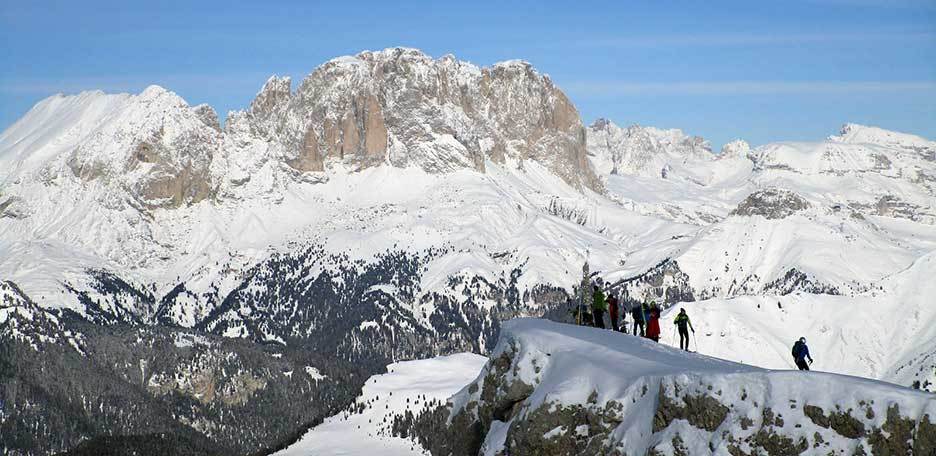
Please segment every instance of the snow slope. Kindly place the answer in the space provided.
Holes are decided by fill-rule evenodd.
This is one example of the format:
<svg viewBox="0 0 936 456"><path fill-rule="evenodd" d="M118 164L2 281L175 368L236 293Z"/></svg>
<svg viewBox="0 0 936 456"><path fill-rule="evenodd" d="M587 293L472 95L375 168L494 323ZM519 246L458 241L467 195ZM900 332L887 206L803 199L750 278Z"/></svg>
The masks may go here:
<svg viewBox="0 0 936 456"><path fill-rule="evenodd" d="M686 309L697 332L693 349L712 356L773 369L792 368L791 349L793 341L806 336L816 370L880 379L907 386L917 381L936 391L936 327L932 323L936 318L936 283L931 279L936 273L936 253L931 253L919 259L909 268L884 279L871 290L855 297L803 294L798 293L785 296L748 296L731 299L715 299L681 304L668 310L661 321L663 343L679 346L671 323L680 308Z"/></svg>
<svg viewBox="0 0 936 456"><path fill-rule="evenodd" d="M784 294L795 291L852 295L867 291L878 281L905 268L934 249L936 194L932 180L936 143L918 137L852 124L844 126L841 135L810 143L775 143L751 149L743 142L730 143L720 155L701 153L693 145L699 142L678 131L633 126L623 129L605 120L589 127L589 155L606 185L609 198L622 207L657 218L700 226L697 230L628 251L628 263L602 272L613 279L636 275L633 260L644 268L670 257L687 276L687 288L696 300L714 296ZM664 289L657 288L655 297L641 293L638 299L661 299Z"/></svg>
<svg viewBox="0 0 936 456"><path fill-rule="evenodd" d="M450 423L480 422L484 438L481 454L644 454L652 450L665 454L751 454L755 451L783 454L855 454L859 447L868 454L879 451L875 429L885 428L895 440L913 437L893 430L898 417L907 417L915 426L916 452L931 451L932 417L936 416L936 399L932 395L866 379L818 372L773 371L685 352L633 336L533 319L518 319L503 323L502 335L488 363L475 381L453 396ZM850 429L822 422L823 415L840 410L853 425Z"/></svg>
<svg viewBox="0 0 936 456"><path fill-rule="evenodd" d="M331 303L264 298L223 309L222 304L242 287L259 296L275 286L249 282L273 258L320 246L336 258L281 273L281 282L370 262L389 251L433 258L418 266L414 291L383 283L373 289L405 312L407 331L439 332L430 322L445 322L437 303L447 301L463 316L509 304L524 316L564 303L578 282L583 261L608 282L644 275L645 280L628 288L629 299L666 301L811 293L821 302L859 303L885 281L936 249L936 142L910 135L848 123L837 136L809 143L778 143L752 148L739 140L715 155L704 140L676 130L634 126L622 129L607 120L582 128L577 112L553 82L524 62L514 61L483 68L446 56L436 60L413 49L396 48L328 61L313 72L292 92L288 78L269 78L249 108L230 114L222 131L209 107L192 107L171 91L153 86L136 95L91 92L45 99L0 137L0 279L12 281L41 308L109 315L104 319L210 328L229 336L282 341L322 326L287 326L279 334L248 332L251 322L269 320L264 302L290 315ZM896 381L905 379L876 362L857 362L841 369ZM370 317L355 328L381 333L388 322ZM100 277L119 278L120 292L102 284ZM496 285L499 293L479 292L478 281ZM841 326L861 327L857 314ZM897 347L892 359L913 355ZM537 299L545 286L550 300ZM473 327L493 329L491 320Z"/></svg>
<svg viewBox="0 0 936 456"><path fill-rule="evenodd" d="M373 376L365 383L361 394L349 410L329 418L311 430L294 444L275 454L280 456L321 455L361 455L376 454L400 456L429 454L416 443L409 439L391 436L390 427L394 416L398 416L406 410L415 412L424 409L430 401L444 401L473 379L488 359L468 352L429 359L394 363L387 366L387 373Z"/></svg>

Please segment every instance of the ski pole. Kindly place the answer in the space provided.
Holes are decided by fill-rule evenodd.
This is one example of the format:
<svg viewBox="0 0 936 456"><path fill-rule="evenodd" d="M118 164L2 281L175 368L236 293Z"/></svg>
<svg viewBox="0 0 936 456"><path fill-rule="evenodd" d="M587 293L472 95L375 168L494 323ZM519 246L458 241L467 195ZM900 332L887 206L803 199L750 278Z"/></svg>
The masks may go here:
<svg viewBox="0 0 936 456"><path fill-rule="evenodd" d="M696 348L696 350L694 351L698 352L699 350L698 343L697 345L697 340L695 335L695 331L693 329L692 333L693 341Z"/></svg>

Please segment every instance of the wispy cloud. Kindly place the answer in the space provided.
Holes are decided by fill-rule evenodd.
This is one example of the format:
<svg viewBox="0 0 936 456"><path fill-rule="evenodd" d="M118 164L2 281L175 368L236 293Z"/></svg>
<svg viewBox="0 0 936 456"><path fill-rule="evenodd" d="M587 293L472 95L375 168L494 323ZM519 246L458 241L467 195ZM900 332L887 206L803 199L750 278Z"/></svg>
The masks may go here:
<svg viewBox="0 0 936 456"><path fill-rule="evenodd" d="M563 89L576 96L594 96L665 95L746 95L769 94L816 94L839 93L901 92L936 92L936 81L814 81L792 82L768 81L713 81L696 82L690 81L670 82L582 81L562 85Z"/></svg>
<svg viewBox="0 0 936 456"><path fill-rule="evenodd" d="M869 7L893 9L894 8L919 8L932 9L934 6L932 0L809 0L807 3L836 6L863 7Z"/></svg>
<svg viewBox="0 0 936 456"><path fill-rule="evenodd" d="M75 93L87 90L103 90L107 92L138 92L152 84L161 85L170 90L183 87L210 87L213 91L232 89L241 90L252 87L257 91L270 74L266 73L239 73L234 72L214 74L173 74L167 75L112 77L104 76L92 76L67 78L0 79L0 94L17 95L44 95L58 93Z"/></svg>
<svg viewBox="0 0 936 456"><path fill-rule="evenodd" d="M876 32L840 32L818 33L749 32L745 33L705 34L647 35L596 38L574 41L575 46L581 46L613 48L691 47L759 46L849 43L860 42L918 42L931 43L936 42L936 33L928 31L878 31Z"/></svg>

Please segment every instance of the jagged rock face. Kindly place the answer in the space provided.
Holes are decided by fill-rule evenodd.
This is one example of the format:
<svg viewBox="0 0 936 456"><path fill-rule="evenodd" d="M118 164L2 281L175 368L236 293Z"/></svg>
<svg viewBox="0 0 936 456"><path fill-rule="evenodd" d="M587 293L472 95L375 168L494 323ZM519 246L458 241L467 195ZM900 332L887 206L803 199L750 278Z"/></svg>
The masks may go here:
<svg viewBox="0 0 936 456"><path fill-rule="evenodd" d="M209 167L218 142L216 114L212 122L213 110L204 106L192 109L177 95L152 85L139 95L130 98L117 115L117 120L99 125L97 130L75 147L65 159L65 163L74 176L85 182L99 181L115 187L128 189L132 198L148 208L161 207L173 208L207 199L212 193L212 184L209 175Z"/></svg>
<svg viewBox="0 0 936 456"><path fill-rule="evenodd" d="M680 270L678 263L671 259L666 259L638 276L628 279L628 282L621 286L621 300L626 310L642 304L653 302L663 308L681 302L690 302L696 299L686 273Z"/></svg>
<svg viewBox="0 0 936 456"><path fill-rule="evenodd" d="M550 79L523 62L506 62L484 69L448 56L435 60L416 50L396 48L332 60L312 72L292 93L290 78L270 78L247 110L231 113L222 130L216 112L205 104L192 107L177 95L154 85L138 95L109 95L91 91L75 97L50 97L31 111L28 126L12 129L4 139L4 178L14 183L11 193L36 191L24 187L40 183L89 193L111 207L132 207L147 213L150 209L188 206L210 198L236 200L258 195L277 198L291 181L327 181L327 175L309 176L326 170L331 164L341 163L353 170L386 164L397 167L417 167L435 174L467 168L484 172L486 159L520 168L525 161L536 161L578 189L602 189L585 154L585 135L576 109ZM2 199L2 214L20 217L30 214L29 207L12 207L9 198ZM41 135L31 130L42 126Z"/></svg>
<svg viewBox="0 0 936 456"><path fill-rule="evenodd" d="M710 160L715 157L707 141L697 136L688 136L678 129L661 130L657 128L634 125L622 128L605 119L599 119L587 128L589 153L600 158L602 168L599 173L638 175L652 177L665 177L666 169L677 163L694 160Z"/></svg>
<svg viewBox="0 0 936 456"><path fill-rule="evenodd" d="M769 219L781 219L789 216L793 214L810 208L811 206L805 199L793 192L785 189L775 188L770 188L759 190L751 194L741 202L731 215L737 215L748 216L759 215Z"/></svg>
<svg viewBox="0 0 936 456"><path fill-rule="evenodd" d="M323 171L329 162L342 162L361 169L385 163L400 167L415 166L431 172L443 172L466 168L484 171L484 160L502 163L509 160L536 160L574 186L599 190L600 185L585 156L585 134L576 109L548 77L539 74L526 62L505 62L484 69L448 56L435 60L416 50L395 48L379 52L368 52L327 62L305 78L294 93L289 92L289 78L271 78L252 103L249 113L252 128L257 134L283 145L288 165L299 171Z"/></svg>
<svg viewBox="0 0 936 456"><path fill-rule="evenodd" d="M748 142L741 139L737 139L723 145L719 158L726 159L724 158L739 157L748 157L751 152L751 148Z"/></svg>
<svg viewBox="0 0 936 456"><path fill-rule="evenodd" d="M196 106L192 107L193 112L208 126L219 133L221 130L218 114L210 105L205 104L201 104Z"/></svg>

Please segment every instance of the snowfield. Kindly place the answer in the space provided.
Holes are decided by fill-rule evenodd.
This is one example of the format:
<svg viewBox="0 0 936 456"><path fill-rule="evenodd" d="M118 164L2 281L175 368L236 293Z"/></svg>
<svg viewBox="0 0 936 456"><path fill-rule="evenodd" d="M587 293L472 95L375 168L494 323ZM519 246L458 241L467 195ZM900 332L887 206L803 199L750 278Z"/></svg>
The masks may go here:
<svg viewBox="0 0 936 456"><path fill-rule="evenodd" d="M363 404L362 411L350 410L329 418L279 455L331 454L340 455L364 454L429 455L415 438L391 437L392 420L407 410L416 413L427 410L426 401L439 400L450 405L449 423L454 434L467 434L457 416L463 413L488 425L480 455L590 453L599 447L602 454L643 454L652 450L664 454L727 454L731 451L774 450L763 436L787 441L800 454L853 454L860 449L875 455L874 429L888 429L897 417L907 417L918 430L908 436L925 443L924 433L936 432L936 399L930 394L858 377L822 372L798 372L789 360L791 334L779 333L777 329L799 326L793 315L816 314L823 304L804 302L799 296L781 299L782 309L771 299L740 298L726 301L705 301L684 306L705 316L696 320L708 323L710 314L760 306L764 314L737 320L733 314L721 329L741 321L761 322L761 328L772 328L776 332L748 338L722 331L699 330L699 348L738 362L679 350L665 344L673 341L666 330L661 344L629 335L535 319L517 319L503 323L501 337L490 358L464 354L391 364L387 373L370 378L355 405ZM820 356L813 350L817 370L827 364L846 370L867 361L873 369L881 359L825 349ZM878 344L878 336L868 334L840 342L836 347L870 347ZM845 411L856 434L828 424L823 417ZM497 409L498 404L512 404L508 419L479 416L479 410ZM838 339L847 328L810 339L812 347ZM854 310L833 302L824 304L837 311L836 317ZM552 427L540 436L521 434L544 424ZM717 424L701 412L704 408L719 410ZM902 335L883 332L892 342L907 341ZM583 422L565 422L570 414ZM751 364L771 367L767 371ZM932 342L920 346L932 349Z"/></svg>
<svg viewBox="0 0 936 456"><path fill-rule="evenodd" d="M293 445L275 454L282 456L325 455L360 455L377 454L394 456L425 455L429 454L419 444L408 439L393 436L390 431L393 417L398 416L406 410L417 411L424 409L429 401L437 400L443 402L473 379L488 359L470 352L429 359L394 363L387 366L387 373L373 376L366 382L361 394L350 408L354 409L360 404L364 405L362 412L347 411L326 419L324 423L314 428Z"/></svg>
<svg viewBox="0 0 936 456"><path fill-rule="evenodd" d="M532 433L574 448L598 432L607 444L643 454L652 447L671 454L679 446L751 449L751 441L733 441L673 423L648 431L661 392L671 398L711 385L721 398L747 395L754 400L732 400L727 430L746 439L767 428L782 432L795 448L818 431L825 441L809 448L855 450L860 445L804 423L802 404L867 411L860 420L868 432L883 425L892 404L918 421L931 400L891 385L829 374L765 371L790 368L790 344L805 335L819 370L933 390L936 383L936 142L909 134L849 123L826 139L753 145L737 139L716 153L705 139L674 130L600 120L586 127L572 104L551 79L521 60L482 68L449 55L435 59L415 49L394 48L330 60L293 87L289 77L270 77L247 108L230 113L222 124L210 106L192 106L172 91L153 85L136 95L95 92L48 97L0 135L0 334L41 354L41 344L57 344L84 358L81 335L70 323L93 324L96 332L125 327L187 331L319 355L274 374L308 383L310 390L344 385L342 376L359 368L363 379L391 363L392 372L369 380L354 412L333 417L288 451L329 453L352 444L409 454L429 450L388 434L384 420L407 410L405 401L443 399L474 376L483 359L460 354L408 364L402 360L465 352L491 353L503 320L525 315L564 319L580 291L583 266L618 289L627 304L656 300L664 306L663 341L674 345L671 319L676 308L687 308L697 330L693 347L710 358L611 333L526 320L509 322L486 370L508 361L519 368L497 382L522 381L509 399L525 412L494 404L498 416L481 417L487 453L495 453L516 436L514 426L545 403L587 407L620 404L600 417L622 420L607 429L555 426ZM62 452L87 439L65 420L61 427L29 427L34 442L50 442L48 435L63 434L46 449ZM275 382L268 372L240 386L239 398L248 398ZM205 349L199 338L182 338L171 346L181 350ZM479 399L477 390L456 395L456 411ZM783 408L785 420L766 423L765 406ZM269 429L248 436L251 446L279 436ZM37 397L20 396L21 412L30 413ZM223 407L211 424L230 432ZM304 426L311 417L296 412L288 426ZM87 404L115 399L104 395L73 407L82 413Z"/></svg>
<svg viewBox="0 0 936 456"><path fill-rule="evenodd" d="M867 454L879 454L881 442L876 430L882 428L898 441L915 436L915 452L932 451L936 396L867 379L827 373L763 369L682 351L641 338L610 332L534 319L518 319L503 323L502 335L485 368L473 383L453 396L450 422L480 421L484 433L481 454L646 454L655 450L661 454L752 454L753 450L781 454L853 454L861 448ZM893 426L900 417L907 417L915 431L897 436ZM842 413L848 428L827 422L829 414Z"/></svg>
<svg viewBox="0 0 936 456"><path fill-rule="evenodd" d="M485 160L483 173L471 168L434 173L415 167L384 165L361 169L333 161L326 171L297 175L277 159L277 146L255 138L236 116L221 133L177 95L155 86L138 95L107 95L97 91L46 99L0 136L0 208L0 277L14 282L41 307L88 313L78 291L108 311L146 321L158 319L191 328L203 323L253 266L303 245L318 245L354 260L370 261L389 249L415 253L444 248L448 253L426 264L417 295L437 293L465 300L446 286L451 277L482 278L492 282L519 269L516 285L522 294L544 284L572 292L584 260L608 282L637 276L668 260L672 263L659 284L642 284L627 291L632 300L700 301L699 318L726 317L705 326L724 342L703 338L713 354L773 368L787 365L778 347L773 357L739 355L734 347L765 337L779 347L814 322L822 322L811 332L842 335L815 345L828 370L894 381L923 380L932 357L920 350L882 342L865 350L845 347L861 328L883 328L867 313L807 309L794 324L749 311L755 301L821 302L820 308L877 307L870 297L882 284L936 249L934 142L914 136L849 123L839 135L815 143L781 143L752 148L742 141L730 144L719 156L703 140L675 131L598 122L588 128L588 157L606 189L604 194L571 186L538 161L509 159L502 163ZM169 167L207 166L206 179L218 186L216 196L177 206L141 206L140 194L126 195L126 190L150 182L134 165L135 144L159 141L168 152ZM138 289L151 290L156 302L183 283L186 291L164 305L102 295L88 270L107 270ZM436 310L415 300L400 304L426 319ZM230 337L252 337L246 326L232 321L223 333ZM916 326L931 326L932 312L911 315ZM199 144L188 156L173 149L180 142ZM397 297L401 290L381 286L379 291ZM78 178L87 171L111 177ZM929 342L908 334L915 347ZM261 334L261 339L282 340L283 335ZM494 303L482 300L474 304L488 310ZM893 308L895 322L907 314ZM338 267L323 264L308 272ZM119 162L134 170L120 173ZM915 291L919 281L903 285Z"/></svg>
<svg viewBox="0 0 936 456"><path fill-rule="evenodd" d="M794 368L791 352L792 343L801 337L806 337L817 370L880 379L907 386L917 382L933 392L936 388L936 324L936 280L936 253L930 253L916 262L909 268L887 278L868 292L850 297L796 293L784 296L748 296L729 299L716 299L680 304L667 311L661 320L662 342L675 346L679 343L672 321L681 307L686 309L696 330L694 349L701 353L742 363L774 369Z"/></svg>

